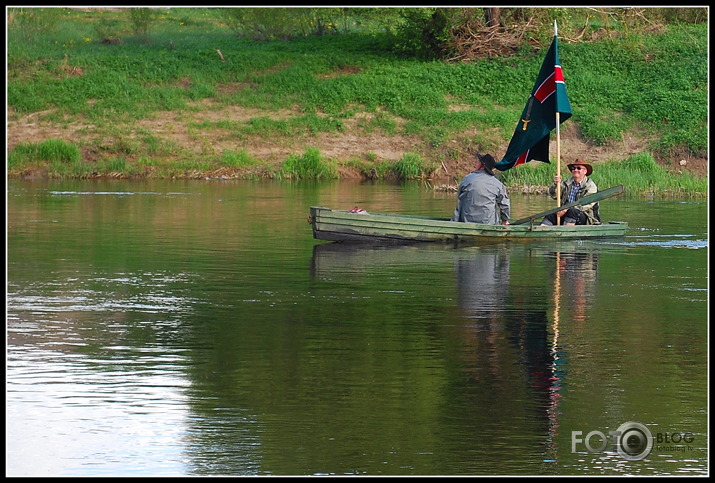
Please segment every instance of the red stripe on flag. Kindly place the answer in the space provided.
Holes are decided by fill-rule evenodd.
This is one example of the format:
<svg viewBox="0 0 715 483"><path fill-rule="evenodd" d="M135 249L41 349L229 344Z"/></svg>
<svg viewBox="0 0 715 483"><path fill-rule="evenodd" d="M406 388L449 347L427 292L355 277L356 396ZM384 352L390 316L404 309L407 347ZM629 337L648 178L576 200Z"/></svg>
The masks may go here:
<svg viewBox="0 0 715 483"><path fill-rule="evenodd" d="M514 165L515 166L516 166L527 163L526 162L526 160L530 151L531 150L527 150L527 151L517 158L517 159Z"/></svg>
<svg viewBox="0 0 715 483"><path fill-rule="evenodd" d="M555 66L555 72L556 82L565 82L564 79L562 70L561 66L557 66L559 65Z"/></svg>
<svg viewBox="0 0 715 483"><path fill-rule="evenodd" d="M556 88L555 79L555 73L546 78L534 93L534 97L536 97L539 102L542 103L551 95L555 92Z"/></svg>

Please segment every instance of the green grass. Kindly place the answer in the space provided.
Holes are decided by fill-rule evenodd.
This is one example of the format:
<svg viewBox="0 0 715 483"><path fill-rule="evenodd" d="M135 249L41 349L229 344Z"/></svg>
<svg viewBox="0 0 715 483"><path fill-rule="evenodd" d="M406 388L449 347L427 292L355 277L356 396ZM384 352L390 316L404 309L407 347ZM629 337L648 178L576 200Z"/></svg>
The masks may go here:
<svg viewBox="0 0 715 483"><path fill-rule="evenodd" d="M319 151L314 148L308 147L302 156L295 155L289 156L287 160L283 163L281 170L283 177L290 179L313 179L317 180L324 179L334 179L338 178L336 166L331 162L322 158Z"/></svg>
<svg viewBox="0 0 715 483"><path fill-rule="evenodd" d="M49 139L38 144L30 143L21 143L9 154L7 164L9 171L21 171L42 165L46 167L49 177L73 177L86 171L87 165L82 162L80 150L72 144L59 139Z"/></svg>
<svg viewBox="0 0 715 483"><path fill-rule="evenodd" d="M692 176L688 173L675 175L657 163L649 153L644 153L631 156L621 161L613 160L598 164L591 177L596 183L600 190L623 184L631 194L663 195L689 198L707 193L708 185L706 178ZM506 186L514 188L538 186L547 186L551 184L557 169L553 164L533 161L525 165L519 166L500 174L500 178ZM566 170L565 164L562 163L561 176L565 177L570 176Z"/></svg>
<svg viewBox="0 0 715 483"><path fill-rule="evenodd" d="M215 8L170 8L158 10L156 16L131 20L125 12L60 9L30 9L34 14L8 26L7 65L7 97L9 110L17 116L41 112L40 118L56 122L94 125L99 134L118 139L123 149L77 144L74 149L101 153L97 165L103 173L122 166L130 173L172 174L210 168L232 167L264 170L259 162L228 151L223 156L208 145L201 154L157 139L151 132L133 138L130 127L120 127L170 111L190 117L198 103L270 110L297 110L302 114L278 120L259 115L251 119L190 123L192 133L224 129L236 140L258 135L278 142L301 136L346 132L346 119L369 113L357 126L365 133L380 131L390 135L418 136L434 154L435 163L419 162L408 153L389 170L374 163L367 171L408 180L428 176L431 165L439 165L440 156L450 156L450 140L480 146L482 151L501 149L507 144L542 61L544 49L523 48L517 55L455 64L400 57L388 49L387 37L379 30L353 29L350 33L261 42L239 39L222 21ZM639 131L652 140L643 154L662 161L681 156L708 157L708 25L702 23L670 25L658 31L631 32L596 42L560 42L560 56L574 114L570 120L587 141L595 145L617 144L630 131ZM86 176L87 168L76 161L59 161L43 157L33 147L18 146L9 154L8 173L17 173L39 163L52 163L50 171L59 176ZM329 176L314 160L315 154L307 152L284 161L283 174L290 177ZM584 9L553 9L564 32L582 25ZM664 190L671 189L666 175L657 183ZM185 164L171 169L162 157ZM683 184L700 189L701 184L683 179ZM637 184L650 190L650 181Z"/></svg>
<svg viewBox="0 0 715 483"><path fill-rule="evenodd" d="M227 167L231 167L242 168L256 165L258 161L253 158L244 150L237 152L227 150L222 154L220 164Z"/></svg>
<svg viewBox="0 0 715 483"><path fill-rule="evenodd" d="M428 163L417 154L413 153L405 153L402 158L389 166L389 170L398 180L414 180L427 178L434 170L436 168Z"/></svg>

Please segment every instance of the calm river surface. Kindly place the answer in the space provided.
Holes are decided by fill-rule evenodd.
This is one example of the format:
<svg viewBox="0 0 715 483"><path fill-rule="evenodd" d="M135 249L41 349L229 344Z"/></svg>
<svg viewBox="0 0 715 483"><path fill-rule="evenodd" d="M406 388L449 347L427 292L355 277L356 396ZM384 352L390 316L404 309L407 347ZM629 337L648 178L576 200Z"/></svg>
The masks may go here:
<svg viewBox="0 0 715 483"><path fill-rule="evenodd" d="M402 186L351 182L307 183L212 181L92 182L88 181L10 181L7 190L6 476L415 475L708 475L708 210L706 201L651 201L622 197L601 202L602 217L630 223L627 237L608 241L513 244L467 247L424 245L388 248L344 246L314 240L307 219L310 205L450 217L457 196L415 184ZM514 219L553 207L546 196L512 195ZM626 442L630 453L611 442Z"/></svg>

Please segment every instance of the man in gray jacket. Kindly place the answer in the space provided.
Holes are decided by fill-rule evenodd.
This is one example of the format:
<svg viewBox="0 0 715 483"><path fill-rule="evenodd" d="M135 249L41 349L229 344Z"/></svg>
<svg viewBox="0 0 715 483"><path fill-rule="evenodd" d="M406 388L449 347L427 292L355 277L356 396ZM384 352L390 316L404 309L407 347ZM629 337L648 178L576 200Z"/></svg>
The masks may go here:
<svg viewBox="0 0 715 483"><path fill-rule="evenodd" d="M510 217L510 202L506 188L493 172L496 162L490 154L482 155L477 153L476 169L464 177L459 186L458 193L457 205L451 220L455 221L485 224L497 224L508 225Z"/></svg>

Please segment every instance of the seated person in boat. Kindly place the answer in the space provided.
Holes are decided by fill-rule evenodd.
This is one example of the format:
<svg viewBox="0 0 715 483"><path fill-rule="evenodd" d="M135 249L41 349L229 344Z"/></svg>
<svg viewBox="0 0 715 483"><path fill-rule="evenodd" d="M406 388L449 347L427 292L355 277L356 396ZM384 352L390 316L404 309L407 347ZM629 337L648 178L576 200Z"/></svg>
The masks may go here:
<svg viewBox="0 0 715 483"><path fill-rule="evenodd" d="M459 186L458 193L457 205L451 220L455 221L476 223L481 224L508 225L510 217L510 200L505 186L494 174L493 170L496 163L495 159L489 154L482 155L478 153L475 170L464 177Z"/></svg>
<svg viewBox="0 0 715 483"><path fill-rule="evenodd" d="M596 185L590 178L594 168L579 157L574 163L566 165L573 175L563 182L559 174L554 177L554 182L548 189L549 195L556 200L556 187L560 182L561 190L561 196L560 205L562 205L576 201L588 195L595 194L598 190ZM542 226L559 224L564 225L588 225L601 223L598 211L598 202L576 206L546 216L541 223ZM561 219L557 224L557 216Z"/></svg>

